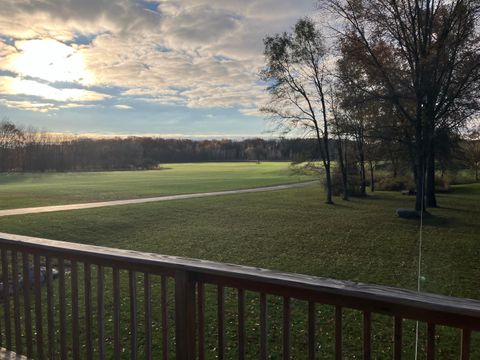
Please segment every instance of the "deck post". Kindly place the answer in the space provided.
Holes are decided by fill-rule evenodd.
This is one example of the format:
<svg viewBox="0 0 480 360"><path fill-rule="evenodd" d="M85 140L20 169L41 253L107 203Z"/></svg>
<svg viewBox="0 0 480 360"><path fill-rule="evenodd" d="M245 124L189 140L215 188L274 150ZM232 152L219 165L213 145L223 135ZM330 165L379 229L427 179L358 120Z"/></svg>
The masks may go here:
<svg viewBox="0 0 480 360"><path fill-rule="evenodd" d="M194 279L193 273L183 270L177 270L175 273L175 292L176 344L176 359L181 360L192 360L195 358L196 330L195 309L196 303L196 282Z"/></svg>

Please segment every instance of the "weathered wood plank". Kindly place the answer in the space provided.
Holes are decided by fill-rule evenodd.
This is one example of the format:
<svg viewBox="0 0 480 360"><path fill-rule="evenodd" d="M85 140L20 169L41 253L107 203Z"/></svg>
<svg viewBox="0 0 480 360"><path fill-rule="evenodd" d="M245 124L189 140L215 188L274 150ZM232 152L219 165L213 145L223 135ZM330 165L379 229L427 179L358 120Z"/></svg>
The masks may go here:
<svg viewBox="0 0 480 360"><path fill-rule="evenodd" d="M36 359L41 360L44 358L43 343L43 328L42 305L41 285L42 286L41 280L40 257L37 253L34 256L34 277L35 299L35 311L36 333L36 348L37 350Z"/></svg>
<svg viewBox="0 0 480 360"><path fill-rule="evenodd" d="M199 283L197 287L198 317L198 354L199 360L205 360L205 350L206 352L205 345L205 288L203 283Z"/></svg>
<svg viewBox="0 0 480 360"><path fill-rule="evenodd" d="M245 317L245 291L242 289L238 289L238 295L237 293L238 301L238 348L239 360L245 360L245 344L246 340Z"/></svg>
<svg viewBox="0 0 480 360"><path fill-rule="evenodd" d="M137 279L137 274L133 271L129 271L129 287L130 309L130 329L131 335L130 333L131 340L130 349L131 353L130 360L137 360L137 289L136 285Z"/></svg>
<svg viewBox="0 0 480 360"><path fill-rule="evenodd" d="M67 336L66 313L66 305L65 270L65 263L62 257L58 259L59 283L59 303L60 325L60 359L67 359Z"/></svg>
<svg viewBox="0 0 480 360"><path fill-rule="evenodd" d="M225 359L225 313L224 309L225 305L224 296L224 288L221 286L217 286L217 311L218 343L218 359L221 360Z"/></svg>
<svg viewBox="0 0 480 360"><path fill-rule="evenodd" d="M366 360L371 360L371 314L368 310L363 313L363 359Z"/></svg>
<svg viewBox="0 0 480 360"><path fill-rule="evenodd" d="M27 357L33 357L33 345L32 328L31 305L30 293L31 289L30 268L30 262L28 253L22 253L23 275L23 292L24 314L25 332L27 353Z"/></svg>
<svg viewBox="0 0 480 360"><path fill-rule="evenodd" d="M3 249L1 250L2 268L2 276L3 292L2 296L3 300L3 309L5 328L5 340L7 350L12 348L11 320L10 301L11 297L9 291L9 270L8 261L7 250Z"/></svg>
<svg viewBox="0 0 480 360"><path fill-rule="evenodd" d="M284 297L283 302L283 343L282 341L283 359L286 360L290 360L290 332L291 322L291 318L290 297Z"/></svg>
<svg viewBox="0 0 480 360"><path fill-rule="evenodd" d="M162 323L162 350L163 360L168 360L169 356L169 332L168 325L169 327L168 314L168 300L167 296L168 292L167 286L167 280L166 276L161 276L161 301Z"/></svg>
<svg viewBox="0 0 480 360"><path fill-rule="evenodd" d="M150 276L147 272L144 275L144 305L145 327L145 353L144 358L148 360L152 359L152 321L151 298L151 283Z"/></svg>
<svg viewBox="0 0 480 360"><path fill-rule="evenodd" d="M86 343L85 347L86 351L86 356L87 360L93 360L93 340L92 329L93 325L92 318L92 296L91 273L91 265L88 263L84 263L84 289L85 319L85 323Z"/></svg>
<svg viewBox="0 0 480 360"><path fill-rule="evenodd" d="M54 301L53 278L53 274L52 261L50 257L46 257L46 274L47 296L47 326L48 344L48 348L47 350L49 359L55 359L55 345L56 343L54 335L54 329L55 325L54 318Z"/></svg>
<svg viewBox="0 0 480 360"><path fill-rule="evenodd" d="M195 341L196 335L195 318L195 311L196 299L195 292L196 284L191 274L185 271L179 270L175 276L175 312L176 350L176 360L189 360L195 358Z"/></svg>
<svg viewBox="0 0 480 360"><path fill-rule="evenodd" d="M104 269L102 266L98 266L97 273L97 316L98 338L98 355L100 360L104 360L106 355L105 342L105 287L104 283L105 279Z"/></svg>
<svg viewBox="0 0 480 360"><path fill-rule="evenodd" d="M71 305L72 317L72 351L74 360L80 360L80 349L79 328L80 330L79 321L79 315L78 292L78 269L76 261L71 261L71 295L72 301Z"/></svg>
<svg viewBox="0 0 480 360"><path fill-rule="evenodd" d="M267 303L266 294L262 292L260 295L260 360L266 360L268 355L267 352Z"/></svg>
<svg viewBox="0 0 480 360"><path fill-rule="evenodd" d="M19 280L18 257L17 251L12 251L11 254L12 279L12 283L14 319L15 341L15 351L18 353L22 353L22 341L21 330L20 307Z"/></svg>

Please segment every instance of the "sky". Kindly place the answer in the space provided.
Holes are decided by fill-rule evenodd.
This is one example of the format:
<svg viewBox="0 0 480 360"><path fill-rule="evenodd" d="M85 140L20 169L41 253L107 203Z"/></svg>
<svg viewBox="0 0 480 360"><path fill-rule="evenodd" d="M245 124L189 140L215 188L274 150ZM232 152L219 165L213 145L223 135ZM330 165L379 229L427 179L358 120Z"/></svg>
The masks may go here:
<svg viewBox="0 0 480 360"><path fill-rule="evenodd" d="M315 0L181 0L161 1L137 0L0 0L0 116L16 123L46 131L80 134L115 135L152 135L170 137L243 137L266 136L269 126L257 108L266 101L265 86L259 81L258 72L263 64L263 37L290 30L298 19L314 13Z"/></svg>

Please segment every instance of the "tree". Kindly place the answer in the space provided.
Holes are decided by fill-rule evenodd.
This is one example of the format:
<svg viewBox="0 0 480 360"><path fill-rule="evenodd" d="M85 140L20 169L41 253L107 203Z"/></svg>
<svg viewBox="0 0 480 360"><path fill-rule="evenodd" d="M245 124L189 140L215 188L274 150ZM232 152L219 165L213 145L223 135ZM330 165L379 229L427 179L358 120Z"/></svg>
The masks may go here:
<svg viewBox="0 0 480 360"><path fill-rule="evenodd" d="M475 181L478 182L480 181L480 173L479 175L480 169L480 129L474 129L469 132L466 138L464 144L464 155L467 163L474 172L475 176Z"/></svg>
<svg viewBox="0 0 480 360"><path fill-rule="evenodd" d="M24 136L23 131L19 128L13 123L4 118L0 123L0 170L7 171L13 168L20 168L20 163L19 165L20 160L19 155L16 149L19 148L22 143Z"/></svg>
<svg viewBox="0 0 480 360"><path fill-rule="evenodd" d="M417 191L415 207L419 211L424 209L423 191L427 173L434 176L435 156L434 142L439 128L457 129L479 109L480 65L480 35L478 27L480 7L477 0L406 0L399 2L395 0L321 0L320 4L333 12L337 19L343 19L343 27L337 27L343 45L362 70L361 82L352 79L352 85L374 99L388 102L394 107L395 115L406 125L406 134L411 137L411 151L415 168L414 173ZM434 189L428 188L427 206L435 199Z"/></svg>
<svg viewBox="0 0 480 360"><path fill-rule="evenodd" d="M292 33L285 33L266 37L264 41L266 66L261 72L261 79L269 84L267 89L270 95L269 104L260 109L265 113L285 132L301 130L314 135L317 141L318 148L325 173L327 195L325 200L329 204L333 204L332 194L331 165L329 142L329 120L326 96L326 87L327 73L326 64L327 54L322 35L310 18L304 18L297 22Z"/></svg>

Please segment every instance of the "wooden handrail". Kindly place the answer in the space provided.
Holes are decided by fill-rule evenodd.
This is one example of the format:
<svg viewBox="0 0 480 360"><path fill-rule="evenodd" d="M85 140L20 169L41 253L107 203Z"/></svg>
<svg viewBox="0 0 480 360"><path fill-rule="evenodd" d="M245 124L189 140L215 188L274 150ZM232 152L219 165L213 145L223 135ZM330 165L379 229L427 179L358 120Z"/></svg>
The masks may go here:
<svg viewBox="0 0 480 360"><path fill-rule="evenodd" d="M101 359L105 354L105 281L113 281L113 338L114 358L119 358L121 347L121 271L128 270L131 359L137 358L138 315L139 307L145 308L145 358L152 359L152 342L151 275L161 275L161 294L159 299L162 319L162 358L168 358L170 330L167 278L174 278L175 316L175 355L177 359L205 359L205 283L217 287L218 358L225 358L225 288L238 290L238 352L240 360L245 358L246 343L245 324L246 309L245 305L246 291L254 291L259 295L260 358L268 358L268 295L283 298L283 358L290 357L290 299L299 299L308 303L308 346L305 351L311 359L315 358L316 304L334 305L335 311L335 358L342 359L342 309L359 309L363 315L363 359L371 359L372 313L387 314L394 320L393 353L395 359L400 359L402 354L402 319L416 320L428 324L427 350L429 359L433 359L435 352L435 325L443 325L458 328L462 331L461 358L469 359L471 331L480 331L480 301L413 291L404 289L281 272L245 266L73 243L4 233L0 233L2 297L5 344L1 338L2 332L0 328L0 344L10 350L23 351L19 310L20 290L24 289L25 328L27 332L27 355L32 354L32 343L30 311L35 310L35 332L36 358L41 359L54 352L53 323L52 259L57 259L58 275L58 296L60 321L59 346L61 357L67 358L70 351L73 358L80 359L82 352L77 335L83 326L80 322L79 287L84 286L85 323L87 327L87 359L93 357L92 314L96 308L98 341L97 352ZM66 289L69 285L71 290L71 321L67 322L66 309ZM41 278L45 276L47 303L42 305ZM143 289L137 289L138 277L143 272ZM92 302L93 283L96 283L96 307ZM19 284L20 266L27 281ZM139 290L144 296L143 306L136 297ZM70 270L70 282L65 281L66 267ZM96 269L97 282L92 281L92 268ZM106 279L104 270L110 268L112 276ZM48 348L43 349L44 337L47 333ZM84 282L79 282L79 270L84 276ZM71 329L73 337L67 338L67 328ZM33 304L30 310L30 285ZM26 276L31 270L34 277Z"/></svg>
<svg viewBox="0 0 480 360"><path fill-rule="evenodd" d="M104 266L110 266L137 271L146 271L156 274L166 274L174 277L178 271L187 272L195 281L267 293L340 306L443 325L480 331L480 301L419 292L398 288L331 279L290 273L279 272L258 268L171 256L73 243L4 233L0 233L0 247L35 254L53 256Z"/></svg>

